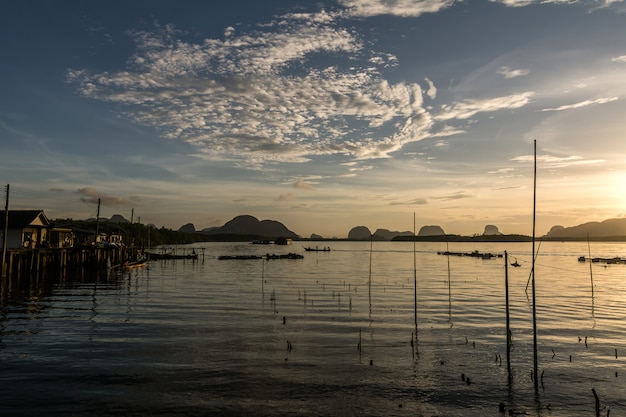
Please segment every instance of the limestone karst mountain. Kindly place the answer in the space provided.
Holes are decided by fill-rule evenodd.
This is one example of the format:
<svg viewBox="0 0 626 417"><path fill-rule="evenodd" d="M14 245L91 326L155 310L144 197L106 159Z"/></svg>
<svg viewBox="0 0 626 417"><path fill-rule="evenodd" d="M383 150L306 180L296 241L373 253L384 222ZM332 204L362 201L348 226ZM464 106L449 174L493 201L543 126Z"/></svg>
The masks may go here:
<svg viewBox="0 0 626 417"><path fill-rule="evenodd" d="M483 235L487 236L502 235L497 226L493 225L486 225L484 230Z"/></svg>
<svg viewBox="0 0 626 417"><path fill-rule="evenodd" d="M418 236L432 236L445 235L445 233L443 229L439 226L435 225L427 225L421 227L418 233Z"/></svg>
<svg viewBox="0 0 626 417"><path fill-rule="evenodd" d="M351 229L348 234L348 239L355 240L369 240L371 237L371 231L365 226L356 226Z"/></svg>
<svg viewBox="0 0 626 417"><path fill-rule="evenodd" d="M590 238L609 237L626 236L626 218L615 218L602 221L603 222L589 222L571 227L555 226L544 236L550 238L586 238L588 235Z"/></svg>
<svg viewBox="0 0 626 417"><path fill-rule="evenodd" d="M260 221L253 216L247 215L240 215L225 223L222 227L214 228L205 233L209 235L251 235L268 238L276 238L280 237L291 238L298 238L297 234L290 230L280 222L272 220L264 220Z"/></svg>
<svg viewBox="0 0 626 417"><path fill-rule="evenodd" d="M391 231L387 229L377 229L374 233L373 239L376 240L391 240L399 236L413 236L413 232L407 231L402 232L396 231Z"/></svg>
<svg viewBox="0 0 626 417"><path fill-rule="evenodd" d="M179 228L178 231L188 233L195 233L196 231L195 226L191 223L187 223Z"/></svg>

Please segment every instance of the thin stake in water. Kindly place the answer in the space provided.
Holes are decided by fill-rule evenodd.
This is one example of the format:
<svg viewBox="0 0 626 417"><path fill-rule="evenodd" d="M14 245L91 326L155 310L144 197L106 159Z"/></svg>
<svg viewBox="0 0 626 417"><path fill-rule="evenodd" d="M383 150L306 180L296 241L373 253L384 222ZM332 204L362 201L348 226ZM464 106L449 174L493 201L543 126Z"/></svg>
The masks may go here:
<svg viewBox="0 0 626 417"><path fill-rule="evenodd" d="M532 307L533 329L533 358L534 356L533 367L534 375L538 375L538 359L537 336L536 305L535 269L535 248L536 226L536 158L537 154L536 147L536 140L534 140L534 159L533 182L533 215L532 248L532 252L533 256L532 261ZM535 392L538 392L538 378L534 377L534 384Z"/></svg>
<svg viewBox="0 0 626 417"><path fill-rule="evenodd" d="M416 239L415 241L416 224L415 211L413 214L413 252L414 274L414 314L415 336L416 345L417 343L418 332L417 317L417 283L416 260Z"/></svg>

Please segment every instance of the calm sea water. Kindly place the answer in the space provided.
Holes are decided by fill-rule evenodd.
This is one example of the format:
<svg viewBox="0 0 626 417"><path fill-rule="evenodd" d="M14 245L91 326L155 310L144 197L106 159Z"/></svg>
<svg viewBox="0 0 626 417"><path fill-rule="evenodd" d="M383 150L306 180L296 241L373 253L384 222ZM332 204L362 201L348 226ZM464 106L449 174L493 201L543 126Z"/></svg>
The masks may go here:
<svg viewBox="0 0 626 417"><path fill-rule="evenodd" d="M248 416L500 416L500 402L513 414L536 416L594 416L595 404L592 388L600 397L601 415L626 416L626 265L604 265L579 263L577 257L588 254L587 243L542 243L536 265L539 390L534 390L530 243L449 244L450 251L509 253L511 263L517 260L521 267L509 269L510 317L512 335L511 374L507 371L505 325L505 270L503 257L489 260L439 255L446 243L416 243L385 242L320 242L331 246L332 252L305 252L298 242L288 247L217 243L194 245L204 256L198 261L153 261L147 269L103 276L2 284L0 312L0 415L5 416ZM306 257L299 260L217 260L218 255L300 252ZM591 243L592 256L626 256L626 243ZM417 338L414 342L415 322L414 259L417 279Z"/></svg>

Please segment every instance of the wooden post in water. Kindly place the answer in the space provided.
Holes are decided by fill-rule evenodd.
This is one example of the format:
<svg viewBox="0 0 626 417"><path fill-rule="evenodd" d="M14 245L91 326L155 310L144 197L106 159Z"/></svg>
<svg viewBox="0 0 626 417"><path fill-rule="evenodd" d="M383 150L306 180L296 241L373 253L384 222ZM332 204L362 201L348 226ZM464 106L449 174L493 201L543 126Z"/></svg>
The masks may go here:
<svg viewBox="0 0 626 417"><path fill-rule="evenodd" d="M447 262L448 285L448 305L449 321L452 327L452 316L451 311L452 313L451 296L451 282L450 263L450 259L449 244L450 243L446 242Z"/></svg>
<svg viewBox="0 0 626 417"><path fill-rule="evenodd" d="M511 342L510 320L509 305L509 294L508 271L508 252L506 251L504 252L505 258L505 298L506 320L506 347L507 369L509 380L511 377L511 366L510 362Z"/></svg>
<svg viewBox="0 0 626 417"><path fill-rule="evenodd" d="M8 223L9 218L8 214L9 204L9 184L7 184L6 189L5 215L5 222L3 234L3 241L2 264L1 270L2 274L2 277L5 277L7 275L6 270L6 263L7 245Z"/></svg>
<svg viewBox="0 0 626 417"><path fill-rule="evenodd" d="M368 282L369 312L370 319L371 321L372 304L371 291L371 287L372 281L371 283L372 271L372 263L373 241L373 235L371 235L370 238L370 247L369 268L369 277Z"/></svg>
<svg viewBox="0 0 626 417"><path fill-rule="evenodd" d="M594 294L594 285L593 280L592 263L593 265L591 254L590 245L589 234L587 234L588 248L589 258L590 278L591 282L592 300L593 302Z"/></svg>
<svg viewBox="0 0 626 417"><path fill-rule="evenodd" d="M413 214L413 230L414 234L413 243L413 249L414 283L414 321L416 333L417 335L417 310L416 306L417 302L417 285L416 262L416 243L415 236L416 224L415 211Z"/></svg>
<svg viewBox="0 0 626 417"><path fill-rule="evenodd" d="M533 364L533 377L535 392L538 392L538 383L539 379L538 368L537 330L536 313L536 297L535 274L535 248L536 226L536 159L537 155L536 146L536 140L534 140L534 159L533 182L533 208L532 255L532 308L533 330L533 355L534 359Z"/></svg>

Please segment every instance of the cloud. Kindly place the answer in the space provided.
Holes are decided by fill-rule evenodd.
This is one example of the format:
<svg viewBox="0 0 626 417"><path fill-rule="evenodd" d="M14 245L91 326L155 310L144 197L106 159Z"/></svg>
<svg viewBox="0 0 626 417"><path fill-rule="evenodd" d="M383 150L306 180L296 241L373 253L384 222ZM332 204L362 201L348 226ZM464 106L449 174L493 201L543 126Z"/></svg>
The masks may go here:
<svg viewBox="0 0 626 417"><path fill-rule="evenodd" d="M506 66L502 66L504 67L500 67L497 73L504 76L507 79L514 78L527 75L529 74L529 70L525 69L512 69Z"/></svg>
<svg viewBox="0 0 626 417"><path fill-rule="evenodd" d="M491 2L504 4L505 5L509 7L522 7L535 3L535 0L490 0Z"/></svg>
<svg viewBox="0 0 626 417"><path fill-rule="evenodd" d="M353 16L360 17L368 17L380 15L391 15L403 17L418 17L426 13L435 13L452 5L455 1L437 0L340 0L339 3L348 9L348 13Z"/></svg>
<svg viewBox="0 0 626 417"><path fill-rule="evenodd" d="M547 168L562 168L572 166L599 164L605 162L604 160L585 160L583 157L574 155L563 157L548 155L537 155L537 163ZM534 155L523 155L517 157L511 158L511 161L523 163L533 163L534 159Z"/></svg>
<svg viewBox="0 0 626 417"><path fill-rule="evenodd" d="M410 205L408 206L415 205L426 205L428 204L428 200L424 198L417 198L415 199L403 201L395 201L388 204L392 206L403 205Z"/></svg>
<svg viewBox="0 0 626 417"><path fill-rule="evenodd" d="M429 197L434 200L448 201L462 199L471 198L474 196L458 191L460 192L453 193L446 195L434 197Z"/></svg>
<svg viewBox="0 0 626 417"><path fill-rule="evenodd" d="M131 206L132 204L129 200L119 197L109 196L96 190L96 189L89 187L85 187L77 190L78 194L84 196L80 198L80 201L90 204L98 204L99 202L103 206Z"/></svg>
<svg viewBox="0 0 626 417"><path fill-rule="evenodd" d="M447 137L456 135L466 133L466 130L465 130L450 126L444 126L430 136L434 138L439 137Z"/></svg>
<svg viewBox="0 0 626 417"><path fill-rule="evenodd" d="M224 40L208 39L195 43L184 42L181 32L170 26L158 27L152 32L133 32L138 48L130 60L131 66L124 71L94 73L80 69L67 70L67 79L85 97L121 105L125 116L138 123L158 128L165 138L184 141L197 147L198 155L206 159L245 161L244 165L259 168L269 162L306 162L314 155L338 155L358 159L385 158L406 144L427 137L433 121L423 106L423 93L419 84L402 82L391 84L381 76L380 69L395 64L393 55L369 51L355 34L334 24L332 16L321 12L316 14L295 14L282 16L281 24L271 24L249 33L236 35L227 29L229 35ZM346 65L319 66L317 57L349 57ZM431 84L429 96L436 91Z"/></svg>
<svg viewBox="0 0 626 417"><path fill-rule="evenodd" d="M452 105L444 105L440 114L435 116L435 119L439 120L462 119L467 119L479 113L488 112L492 112L505 109L517 109L529 104L531 99L535 93L530 91L523 93L500 97L478 100L467 100L461 101Z"/></svg>
<svg viewBox="0 0 626 417"><path fill-rule="evenodd" d="M555 108L547 108L541 110L545 112L552 111L561 111L581 108L597 104L604 104L618 100L618 97L607 97L605 98L601 98L594 100L587 100L573 104L560 106Z"/></svg>
<svg viewBox="0 0 626 417"><path fill-rule="evenodd" d="M488 171L488 174L507 174L516 170L515 169L510 167L508 168L501 168L496 170Z"/></svg>
<svg viewBox="0 0 626 417"><path fill-rule="evenodd" d="M308 190L314 190L315 188L313 185L302 180L297 180L294 184L294 186L293 187L297 189Z"/></svg>
<svg viewBox="0 0 626 417"><path fill-rule="evenodd" d="M577 0L489 0L495 3L500 3L506 6L511 7L524 7L533 4L566 4L577 3Z"/></svg>
<svg viewBox="0 0 626 417"><path fill-rule="evenodd" d="M437 89L432 81L427 77L425 79L426 83L427 82L429 87L427 91L426 90L426 95L431 99L435 99L437 95Z"/></svg>
<svg viewBox="0 0 626 417"><path fill-rule="evenodd" d="M339 4L346 8L349 16L360 17L369 17L381 15L389 15L401 17L418 17L426 13L435 13L452 6L456 3L461 3L457 0L339 0ZM533 4L566 4L577 3L577 0L490 0L491 2L503 4L508 7L524 7ZM620 0L607 0L604 2L608 5L614 1Z"/></svg>
<svg viewBox="0 0 626 417"><path fill-rule="evenodd" d="M620 55L622 56L618 56L611 59L612 62L622 62L626 63L626 55Z"/></svg>

